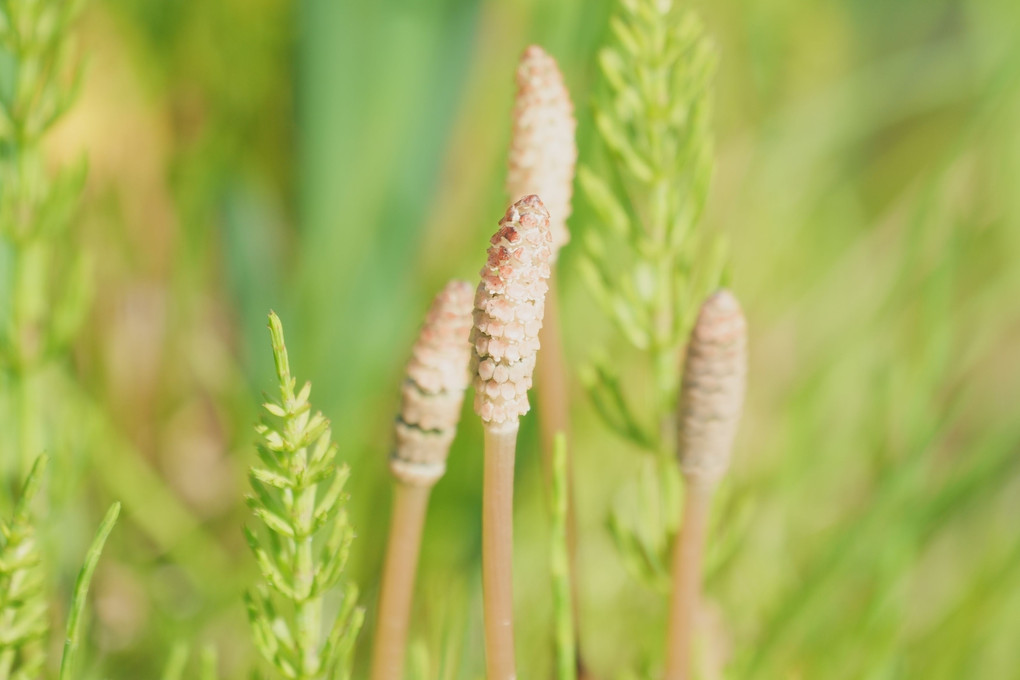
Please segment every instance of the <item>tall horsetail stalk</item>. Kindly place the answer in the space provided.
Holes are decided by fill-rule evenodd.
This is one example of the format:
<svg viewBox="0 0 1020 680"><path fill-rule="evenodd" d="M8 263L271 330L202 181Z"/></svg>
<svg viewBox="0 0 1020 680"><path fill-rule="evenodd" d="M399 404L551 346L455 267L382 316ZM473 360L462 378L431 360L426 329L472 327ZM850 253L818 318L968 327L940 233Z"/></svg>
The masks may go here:
<svg viewBox="0 0 1020 680"><path fill-rule="evenodd" d="M632 490L643 502L636 511L617 503L610 519L610 530L629 571L646 585L666 593L670 582L670 546L677 527L681 489L675 461L678 398L681 384L682 350L702 299L719 285L726 260L725 241L700 226L712 173L711 97L717 52L696 15L670 0L620 0L610 23L611 40L598 52L602 83L592 114L607 160L580 167L577 179L598 222L584 232L581 271L596 302L623 340L644 360L644 371L629 380L603 352L596 354L581 375L604 425L643 454Z"/></svg>
<svg viewBox="0 0 1020 680"><path fill-rule="evenodd" d="M516 74L517 91L513 116L513 131L510 148L506 189L511 202L531 194L539 195L550 215L551 249L551 266L545 316L540 338L543 350L538 357L536 365L539 421L546 478L551 479L554 444L557 433L568 434L568 402L566 373L555 284L556 279L555 266L560 248L570 240L570 234L566 223L572 212L571 202L577 155L574 107L555 59L537 45L531 45L522 53Z"/></svg>
<svg viewBox="0 0 1020 680"><path fill-rule="evenodd" d="M449 449L454 438L469 377L468 371L473 302L471 285L464 281L451 281L436 297L426 317L407 367L400 412L395 422L395 445L388 464L395 481L392 517L383 574L372 661L372 680L401 680L404 675L404 663L415 576L430 491L444 473Z"/></svg>
<svg viewBox="0 0 1020 680"><path fill-rule="evenodd" d="M708 298L702 306L688 343L678 415L678 458L685 485L683 522L674 547L665 680L690 680L692 676L692 644L701 588L701 573L712 495L718 483L728 469L732 447L741 413L746 383L746 323L737 299L728 290L720 290Z"/></svg>
<svg viewBox="0 0 1020 680"><path fill-rule="evenodd" d="M680 379L679 353L699 303L719 279L719 248L698 226L707 195L713 165L710 91L717 56L697 17L665 0L627 0L610 23L615 40L598 54L605 92L595 105L594 118L600 136L609 153L611 168L600 174L586 165L579 174L580 183L600 221L599 228L586 230L584 270L593 294L625 339L649 358L649 383L655 387L649 410L618 394L619 378L608 364L599 366L593 395L607 422L627 438L669 460L674 452L675 409Z"/></svg>
<svg viewBox="0 0 1020 680"><path fill-rule="evenodd" d="M280 400L264 404L270 418L255 428L260 440L257 449L261 466L251 468L249 479L253 493L246 500L265 528L261 536L250 530L245 531L265 583L247 594L246 601L255 646L281 677L291 680L342 680L349 677L354 643L363 620L363 611L356 607L357 588L350 583L340 588L354 533L346 516L344 487L349 469L337 463L337 446L332 441L328 422L320 412L313 413L309 402L310 382L296 392L296 379L292 376L280 317L271 312L269 322ZM338 609L324 635L325 603L328 595L340 595Z"/></svg>
<svg viewBox="0 0 1020 680"><path fill-rule="evenodd" d="M548 285L552 238L549 226L550 216L538 196L528 195L509 207L492 239L474 302L474 324L471 334L475 410L484 424L483 536L483 590L487 680L513 680L516 676L514 652L512 567L513 557L512 523L514 468L519 419L530 410L527 393L532 383Z"/></svg>
<svg viewBox="0 0 1020 680"><path fill-rule="evenodd" d="M550 215L551 249L551 267L543 326L540 335L541 348L536 365L538 410L544 473L549 486L553 485L555 441L560 434L569 439L569 400L567 374L559 311L556 268L559 251L570 239L567 221L572 212L572 197L577 157L576 122L572 100L556 60L537 45L531 45L522 53L516 73L517 90L513 115L513 130L510 148L506 189L511 202L530 194L540 195ZM571 603L576 608L576 534L570 446L564 445L566 486L563 490L567 506L568 575L572 590Z"/></svg>
<svg viewBox="0 0 1020 680"><path fill-rule="evenodd" d="M83 163L54 172L44 157L44 139L76 100L78 71L69 33L83 3L76 0L11 0L0 3L0 52L4 57L0 88L0 252L4 253L4 286L0 288L0 396L7 392L14 411L9 429L17 439L17 456L6 456L2 472L10 480L25 477L38 455L49 446L44 418L54 410L43 403L41 381L45 366L65 355L86 314L91 290L85 251L67 245L85 175Z"/></svg>

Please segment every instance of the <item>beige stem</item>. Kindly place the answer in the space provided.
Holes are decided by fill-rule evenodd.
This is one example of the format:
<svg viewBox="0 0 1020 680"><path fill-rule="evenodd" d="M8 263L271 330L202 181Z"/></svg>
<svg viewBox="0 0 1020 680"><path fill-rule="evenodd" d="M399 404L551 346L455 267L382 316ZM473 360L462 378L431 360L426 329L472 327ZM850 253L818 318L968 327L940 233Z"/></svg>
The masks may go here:
<svg viewBox="0 0 1020 680"><path fill-rule="evenodd" d="M416 571L425 517L431 486L406 484L398 482L395 486L393 509L382 583L372 662L372 680L402 680L404 673L404 661Z"/></svg>
<svg viewBox="0 0 1020 680"><path fill-rule="evenodd" d="M664 680L689 680L692 676L692 646L694 623L700 595L702 560L706 538L713 484L690 476L685 476L686 483L683 522L674 547L672 578L673 589L671 598L667 636L666 667Z"/></svg>
<svg viewBox="0 0 1020 680"><path fill-rule="evenodd" d="M483 587L487 680L514 680L516 676L514 656L512 563L513 559L513 534L512 527L514 464L518 422L511 425L486 426L484 436L485 449L483 499Z"/></svg>
<svg viewBox="0 0 1020 680"><path fill-rule="evenodd" d="M562 431L569 441L568 420L568 399L566 382L564 354L560 329L558 297L555 272L549 279L549 288L545 300L545 310L542 328L540 332L540 348L536 360L536 385L543 460L546 483L551 487L553 464L553 454L556 435ZM568 462L570 450L568 446Z"/></svg>

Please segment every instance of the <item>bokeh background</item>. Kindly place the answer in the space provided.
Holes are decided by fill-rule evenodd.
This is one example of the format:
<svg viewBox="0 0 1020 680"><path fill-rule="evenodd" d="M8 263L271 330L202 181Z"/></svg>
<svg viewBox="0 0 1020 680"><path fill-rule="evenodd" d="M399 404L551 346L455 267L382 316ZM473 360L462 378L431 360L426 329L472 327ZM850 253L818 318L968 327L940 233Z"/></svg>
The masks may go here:
<svg viewBox="0 0 1020 680"><path fill-rule="evenodd" d="M364 674L391 495L385 463L404 361L430 297L452 276L474 279L506 199L502 191L517 56L537 41L559 59L578 108L581 161L599 159L589 113L612 0L204 0L90 0L76 30L86 69L79 101L48 142L54 163L88 157L88 181L71 244L94 254L96 301L70 362L81 407L58 429L74 445L54 461L53 503L45 522L56 593L64 596L102 509L117 498L125 509L96 576L85 678L157 678L174 644L216 645L223 678L245 678L254 661L240 595L257 576L240 531L259 395L274 385L265 313L281 313L298 377L313 381L312 401L332 419L342 458L351 464L351 513L358 533L351 572L369 612L357 668ZM732 474L724 486L709 577L714 638L733 678L1009 678L1020 672L1020 265L1020 11L1014 0L735 0L693 3L721 52L715 99L716 171L703 228L726 234L732 244L732 286L745 304L751 331L750 393ZM611 508L637 476L640 454L612 436L594 415L575 372L597 350L634 362L600 316L577 272L575 246L585 230L600 228L579 195L560 269L571 391L580 539L582 653L595 678L612 678L655 664L662 644L665 600L628 575L604 525ZM416 606L416 658L437 678L480 678L480 429L469 411L430 510ZM521 676L552 677L548 525L533 416L525 421L519 458L516 573Z"/></svg>

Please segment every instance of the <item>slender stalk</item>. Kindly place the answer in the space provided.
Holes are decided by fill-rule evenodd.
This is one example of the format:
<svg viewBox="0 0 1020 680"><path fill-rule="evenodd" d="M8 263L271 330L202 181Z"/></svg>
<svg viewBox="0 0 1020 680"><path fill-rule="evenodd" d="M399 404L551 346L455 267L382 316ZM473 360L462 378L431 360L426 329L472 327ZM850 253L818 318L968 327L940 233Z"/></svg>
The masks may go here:
<svg viewBox="0 0 1020 680"><path fill-rule="evenodd" d="M492 238L475 299L474 324L470 338L474 353L471 363L475 372L475 410L483 422L484 436L483 531L483 592L488 680L511 680L515 679L512 580L513 543L512 520L515 447L520 418L530 410L527 394L532 382L550 270L550 216L538 195L528 195L511 205L500 222L500 228Z"/></svg>
<svg viewBox="0 0 1020 680"><path fill-rule="evenodd" d="M295 534L291 541L292 564L296 605L296 642L299 652L302 677L314 677L319 671L319 648L321 633L322 599L312 596L315 574L313 523L317 490L315 484L301 488L286 490L284 496L292 507ZM290 378L289 358L284 351L282 333L273 337L278 374L287 378L281 382L284 407L296 409L297 403L293 382ZM299 447L293 452L294 464L300 478L307 473L309 454L306 447ZM302 424L292 418L283 426L286 439L291 442L300 442L302 438Z"/></svg>
<svg viewBox="0 0 1020 680"><path fill-rule="evenodd" d="M296 615L297 627L297 641L301 650L302 666L307 677L314 677L320 670L319 648L321 639L322 598L312 596L315 576L314 537L312 532L317 489L314 485L298 493L296 505L297 524L306 534L297 538L295 550L294 576L297 594L301 598L298 603Z"/></svg>
<svg viewBox="0 0 1020 680"><path fill-rule="evenodd" d="M746 375L746 324L739 303L731 292L723 289L708 297L702 305L687 346L683 380L678 409L677 454L686 489L682 522L674 550L665 680L689 680L692 675L692 645L694 622L700 596L702 561L712 494L718 482L727 471L743 403Z"/></svg>
<svg viewBox="0 0 1020 680"><path fill-rule="evenodd" d="M18 449L19 453L15 473L20 477L26 474L33 460L43 449L35 440L35 435L38 417L38 412L34 407L32 381L34 376L32 372L27 371L23 365L19 365L19 369L14 378L17 392L15 397L18 422Z"/></svg>
<svg viewBox="0 0 1020 680"><path fill-rule="evenodd" d="M187 644L182 641L178 641L174 645L171 651L162 676L162 680L181 680L188 658L189 650Z"/></svg>
<svg viewBox="0 0 1020 680"><path fill-rule="evenodd" d="M546 490L551 491L553 484L553 461L555 442L558 432L569 438L569 398L554 271L558 252L571 239L567 223L572 211L572 198L577 156L576 123L571 96L556 60L537 44L523 50L516 74L518 88L515 102L506 187L510 201L529 194L539 195L550 214L549 225L551 238L550 273L543 326L539 336L542 350L537 357L539 423ZM568 574L573 604L577 603L576 569L575 513L571 486L572 464L568 457L566 468Z"/></svg>
<svg viewBox="0 0 1020 680"><path fill-rule="evenodd" d="M655 339L651 348L652 369L656 378L657 391L656 400L660 456L674 457L676 449L676 432L677 420L675 407L677 391L679 384L679 354L669 337L674 324L675 313L668 295L664 295L652 315L655 326ZM662 277L667 277L670 265L666 265ZM655 244L656 249L664 246L661 244Z"/></svg>
<svg viewBox="0 0 1020 680"><path fill-rule="evenodd" d="M395 442L388 465L396 482L390 531L381 589L371 676L373 680L402 680L416 570L430 491L445 471L449 448L455 436L465 390L469 381L468 368L471 355L468 341L472 327L473 291L470 283L455 280L448 283L433 301L412 351L403 387L401 408L395 423Z"/></svg>
<svg viewBox="0 0 1020 680"><path fill-rule="evenodd" d="M545 300L546 306L543 327L540 334L541 350L537 355L536 362L539 422L545 478L548 488L552 488L554 477L556 442L561 435L565 440L564 452L566 511L566 537L568 549L571 598L575 620L577 620L577 550L576 509L573 480L574 466L569 441L569 399L567 387L565 354L563 350L557 290L557 277L554 270L549 278L549 288Z"/></svg>
<svg viewBox="0 0 1020 680"><path fill-rule="evenodd" d="M217 680L218 676L218 656L215 646L209 645L203 649L201 656L201 669L200 680Z"/></svg>
<svg viewBox="0 0 1020 680"><path fill-rule="evenodd" d="M396 483L389 537L382 579L381 592L372 661L372 680L401 680L403 676L405 655L416 570L431 486Z"/></svg>
<svg viewBox="0 0 1020 680"><path fill-rule="evenodd" d="M87 553L85 561L79 573L74 589L70 613L68 618L64 648L59 673L59 680L70 680L73 676L73 668L81 634L82 618L91 581L106 541L113 529L120 513L120 503L114 503L107 512Z"/></svg>
<svg viewBox="0 0 1020 680"><path fill-rule="evenodd" d="M6 254L5 261L4 319L0 324L0 362L10 369L11 382L3 387L13 404L17 450L5 459L3 474L11 478L26 474L36 456L49 444L44 425L46 409L36 381L48 361L67 354L67 335L57 339L56 326L65 303L73 299L78 288L68 275L77 249L68 246L78 190L65 170L54 172L44 160L43 150L49 128L66 113L75 96L66 76L71 28L83 2L5 2L0 4L5 60L0 131L0 175L4 184L0 193L0 249Z"/></svg>
<svg viewBox="0 0 1020 680"><path fill-rule="evenodd" d="M516 676L514 655L512 563L513 559L513 529L512 522L514 469L516 442L519 425L516 420L500 425L486 425L484 430L483 533L483 585L487 680L513 680Z"/></svg>
<svg viewBox="0 0 1020 680"><path fill-rule="evenodd" d="M688 475L685 494L683 524L677 536L674 550L672 575L673 591L670 603L665 680L689 680L692 676L692 646L695 616L701 595L701 576L703 556L714 483Z"/></svg>
<svg viewBox="0 0 1020 680"><path fill-rule="evenodd" d="M18 423L18 459L14 471L18 478L24 477L43 448L37 440L41 410L36 408L34 396L34 381L39 372L37 343L40 330L31 312L32 300L40 296L38 278L31 275L32 249L23 243L15 241L13 245L12 310L11 333L12 337L14 397Z"/></svg>
<svg viewBox="0 0 1020 680"><path fill-rule="evenodd" d="M554 463L551 500L552 510L551 572L553 580L553 597L554 601L557 680L575 680L578 675L579 662L576 644L576 622L574 583L571 579L570 553L568 543L568 506L567 445L565 436L561 433L555 440Z"/></svg>
<svg viewBox="0 0 1020 680"><path fill-rule="evenodd" d="M569 440L568 427L569 423L568 402L564 353L559 318L559 307L557 293L557 278L554 271L549 278L549 288L545 300L545 313L540 337L541 349L536 358L537 379L535 388L538 394L539 426L542 446L543 466L546 484L551 488L553 477L555 444L558 434L563 433ZM568 447L567 460L571 460ZM572 469L568 461L567 470Z"/></svg>

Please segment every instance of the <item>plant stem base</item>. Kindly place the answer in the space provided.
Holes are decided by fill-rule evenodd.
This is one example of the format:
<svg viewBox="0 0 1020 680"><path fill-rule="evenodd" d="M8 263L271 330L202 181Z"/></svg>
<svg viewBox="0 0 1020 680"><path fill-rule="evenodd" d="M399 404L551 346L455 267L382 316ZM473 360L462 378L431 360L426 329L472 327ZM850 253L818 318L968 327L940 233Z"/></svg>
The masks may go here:
<svg viewBox="0 0 1020 680"><path fill-rule="evenodd" d="M512 425L486 426L483 495L483 585L487 680L514 680L516 676L514 655L512 562L513 558L513 533L512 528L514 465L518 423Z"/></svg>
<svg viewBox="0 0 1020 680"><path fill-rule="evenodd" d="M372 680L402 680L414 586L424 524L431 486L396 483L390 529L381 588L381 592L372 662Z"/></svg>
<svg viewBox="0 0 1020 680"><path fill-rule="evenodd" d="M664 680L690 680L693 676L692 671L693 659L692 646L695 617L700 597L702 562L707 530L713 483L687 476L685 490L683 524L677 536L673 558L672 579L673 589L670 604L666 657L666 668Z"/></svg>

